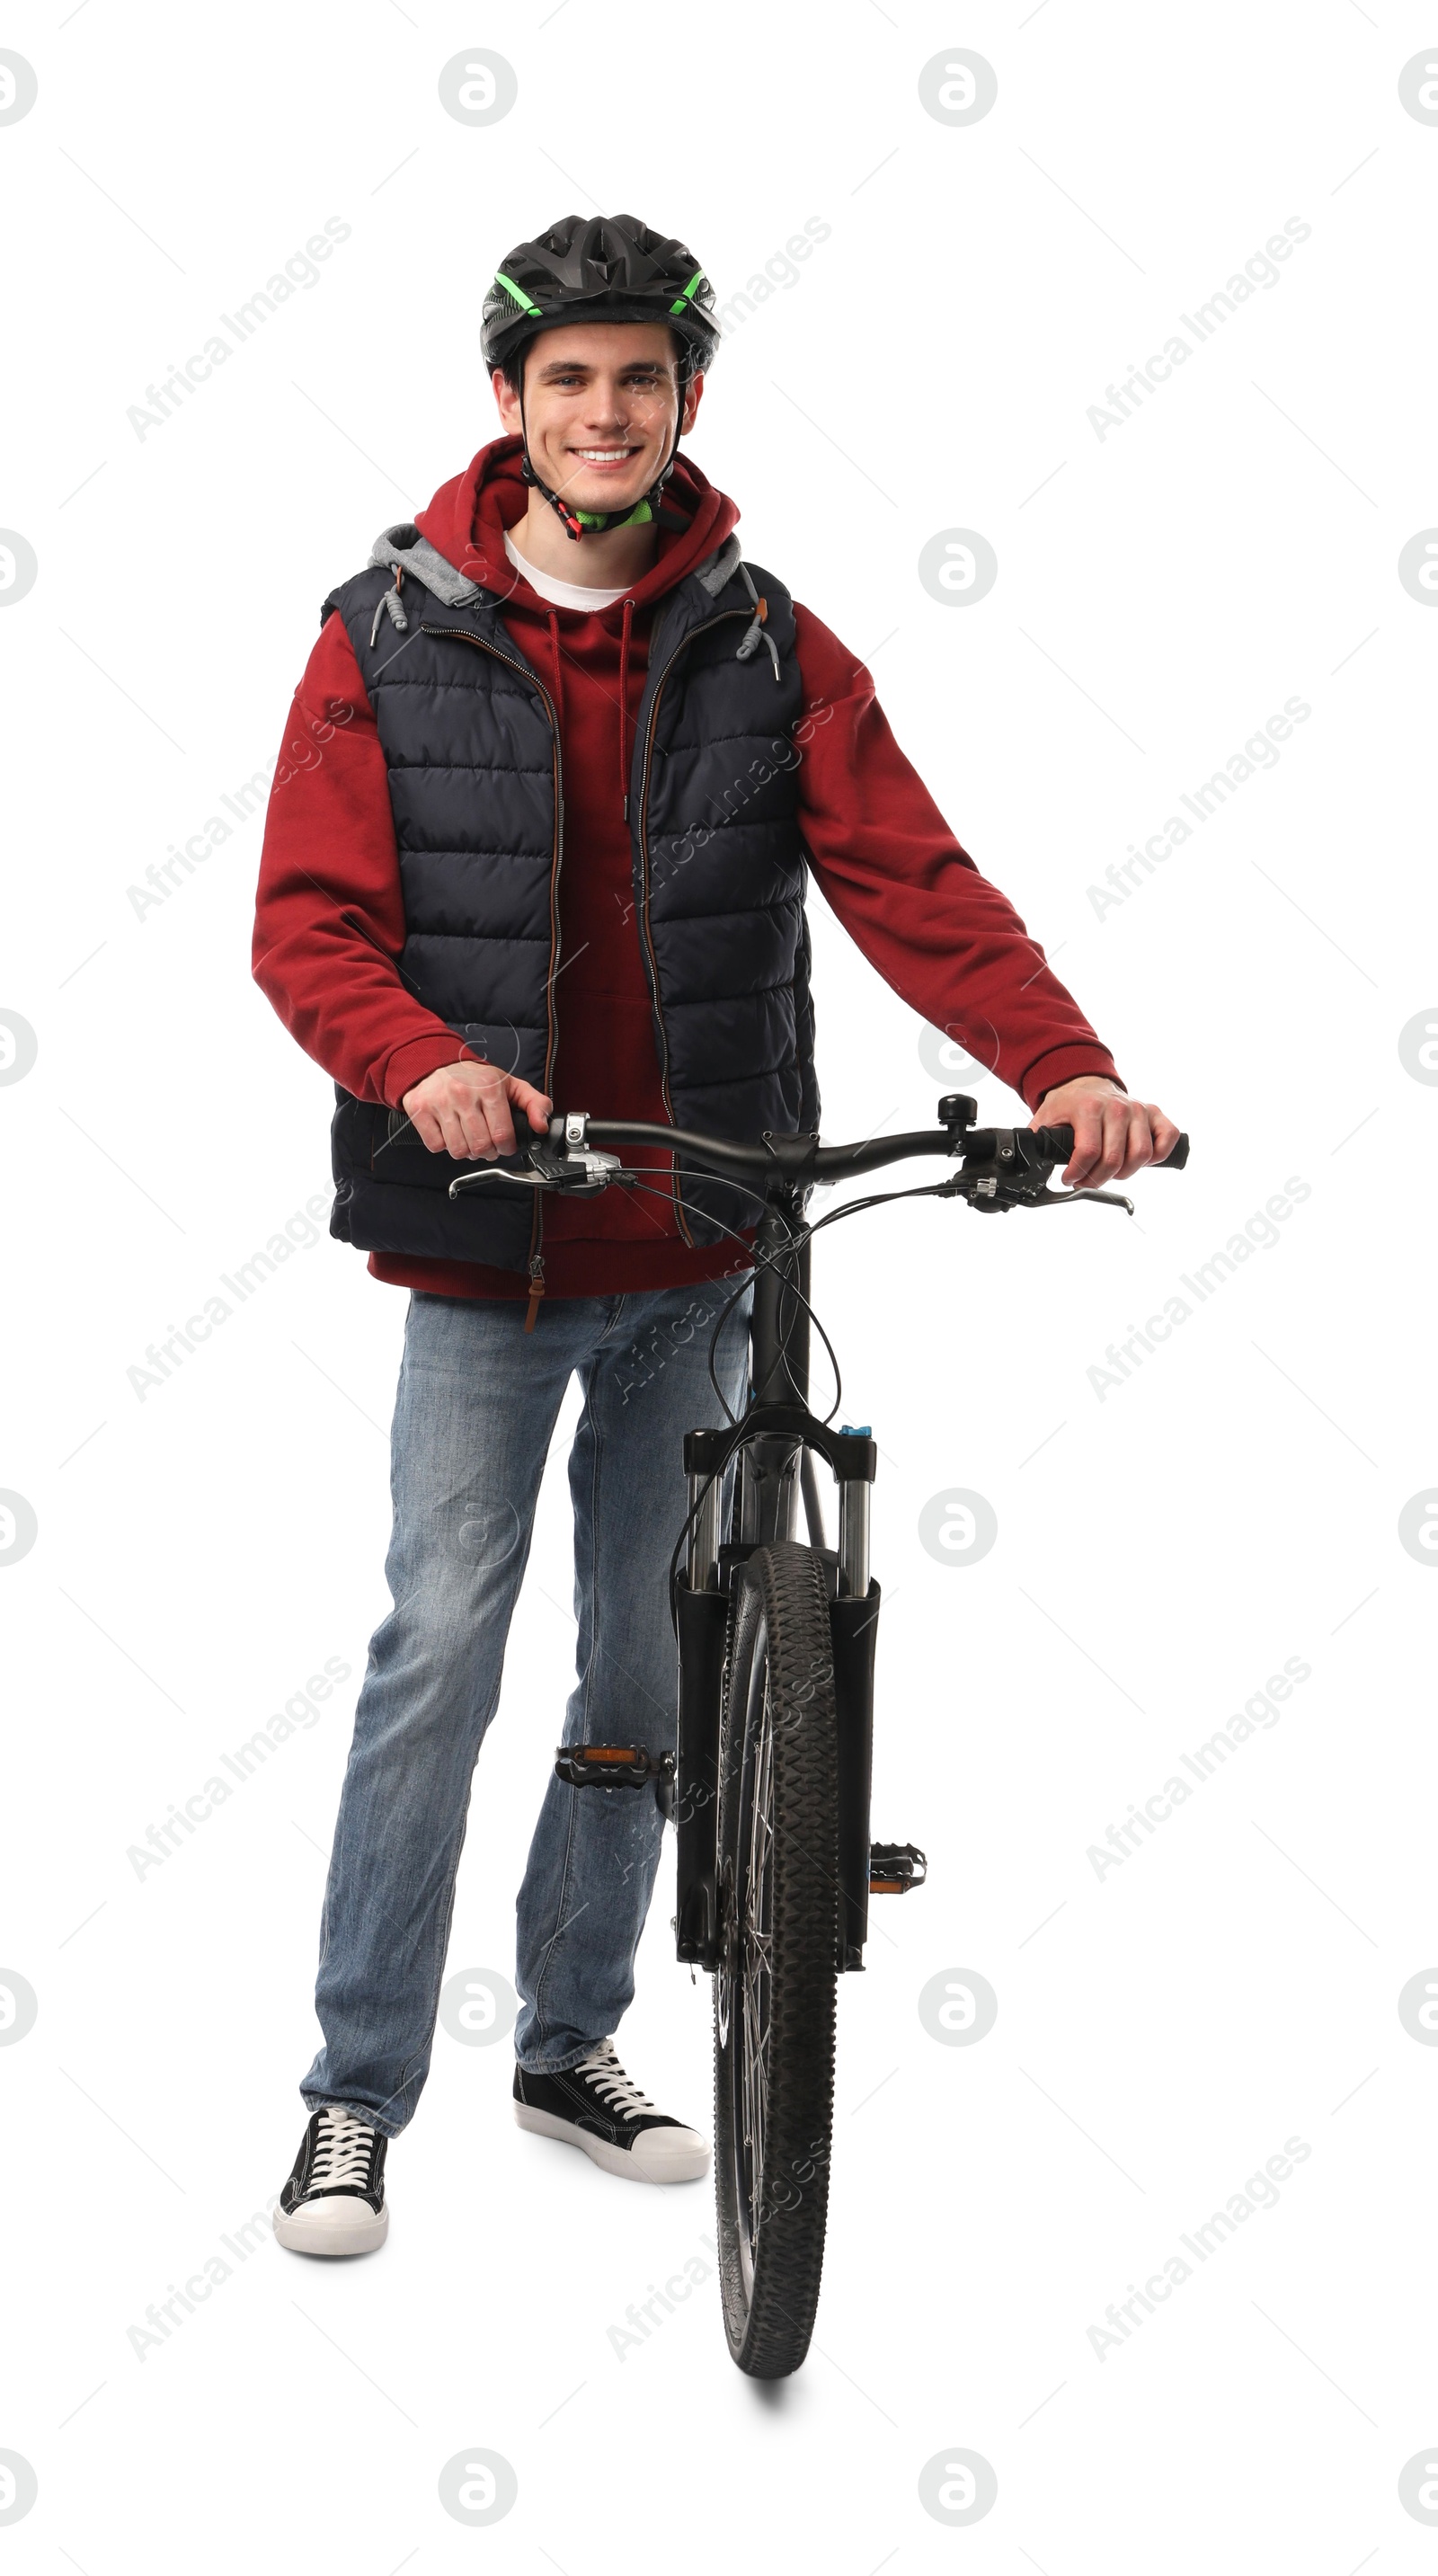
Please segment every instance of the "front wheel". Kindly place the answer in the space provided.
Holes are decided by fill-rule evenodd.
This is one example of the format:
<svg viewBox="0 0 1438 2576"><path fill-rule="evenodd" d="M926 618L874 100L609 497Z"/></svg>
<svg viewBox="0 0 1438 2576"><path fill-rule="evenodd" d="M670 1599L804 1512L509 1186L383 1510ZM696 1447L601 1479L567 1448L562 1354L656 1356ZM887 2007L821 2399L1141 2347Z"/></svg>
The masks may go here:
<svg viewBox="0 0 1438 2576"><path fill-rule="evenodd" d="M718 1841L721 1960L715 1977L716 2175L721 2292L730 2353L741 2370L760 2378L785 2377L805 2360L817 2308L824 2247L831 2145L838 1921L837 1732L831 1631L824 1569L814 1550L785 1540L757 1549L738 1573L731 1619L722 1716Z"/></svg>

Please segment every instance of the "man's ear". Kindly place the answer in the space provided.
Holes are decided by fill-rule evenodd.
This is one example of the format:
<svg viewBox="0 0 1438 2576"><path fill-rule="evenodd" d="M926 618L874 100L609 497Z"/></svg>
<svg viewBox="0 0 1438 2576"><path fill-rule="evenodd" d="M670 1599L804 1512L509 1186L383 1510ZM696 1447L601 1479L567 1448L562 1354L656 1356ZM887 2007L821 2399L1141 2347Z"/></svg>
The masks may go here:
<svg viewBox="0 0 1438 2576"><path fill-rule="evenodd" d="M497 408L504 428L509 432L518 432L520 425L519 399L516 391L510 384L502 369L496 367L492 371L491 382Z"/></svg>
<svg viewBox="0 0 1438 2576"><path fill-rule="evenodd" d="M701 374L694 377L686 389L681 425L682 434L687 434L691 429L699 407L704 388L704 378Z"/></svg>

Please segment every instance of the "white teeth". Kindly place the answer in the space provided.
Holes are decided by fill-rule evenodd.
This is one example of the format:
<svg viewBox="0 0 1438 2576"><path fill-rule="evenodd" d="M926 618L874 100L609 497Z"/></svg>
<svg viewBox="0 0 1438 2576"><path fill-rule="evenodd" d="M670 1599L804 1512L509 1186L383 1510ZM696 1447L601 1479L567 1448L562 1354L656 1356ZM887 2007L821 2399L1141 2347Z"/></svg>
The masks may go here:
<svg viewBox="0 0 1438 2576"><path fill-rule="evenodd" d="M620 461L632 452L628 447L610 450L594 449L577 451L583 459L593 461Z"/></svg>

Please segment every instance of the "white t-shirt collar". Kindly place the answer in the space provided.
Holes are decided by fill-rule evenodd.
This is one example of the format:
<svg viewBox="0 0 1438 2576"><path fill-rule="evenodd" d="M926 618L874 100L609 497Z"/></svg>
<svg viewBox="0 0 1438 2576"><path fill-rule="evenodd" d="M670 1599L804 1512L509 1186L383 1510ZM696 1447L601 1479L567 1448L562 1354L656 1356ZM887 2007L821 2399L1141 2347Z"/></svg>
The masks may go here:
<svg viewBox="0 0 1438 2576"><path fill-rule="evenodd" d="M600 611L626 596L631 586L626 584L611 588L593 588L558 579L537 569L519 551L506 530L504 543L507 557L539 596L551 605L582 611Z"/></svg>

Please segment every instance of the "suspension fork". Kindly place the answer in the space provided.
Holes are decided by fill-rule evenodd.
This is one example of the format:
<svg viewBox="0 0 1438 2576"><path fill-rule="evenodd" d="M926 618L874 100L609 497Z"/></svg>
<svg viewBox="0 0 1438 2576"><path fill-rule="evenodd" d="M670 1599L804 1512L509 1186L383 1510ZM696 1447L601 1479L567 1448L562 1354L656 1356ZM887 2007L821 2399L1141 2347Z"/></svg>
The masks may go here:
<svg viewBox="0 0 1438 2576"><path fill-rule="evenodd" d="M691 1431L683 1446L691 1519L686 1569L675 1594L679 1648L679 1741L677 1791L677 1946L680 1959L712 1970L721 1962L717 1835L725 1655L731 1602L721 1497L731 1460L740 1475L733 1536L749 1547L792 1535L805 1437L831 1467L839 1486L837 1591L830 1603L836 1726L834 1749L839 1809L838 1879L841 1907L836 1967L861 1969L867 1925L873 1660L879 1593L868 1568L869 1492L875 1469L875 1444L866 1432L836 1432L808 1415L808 1246L795 1242L803 1212L797 1196L777 1185L761 1229L750 1337L750 1378L755 1412L723 1429ZM772 1426L746 1437L749 1418Z"/></svg>
<svg viewBox="0 0 1438 2576"><path fill-rule="evenodd" d="M830 1606L837 1730L834 1748L838 1790L840 1926L836 1967L862 1970L868 1913L874 1659L879 1596L870 1576L870 1477L845 1477L839 1482L837 1595ZM787 1183L768 1199L756 1247L765 1260L757 1272L751 1330L752 1378L756 1400L797 1404L807 1410L810 1348L810 1241L792 1247L803 1216L800 1189ZM804 1454L802 1446L775 1437L748 1443L740 1454L739 1537L760 1542L794 1536Z"/></svg>

